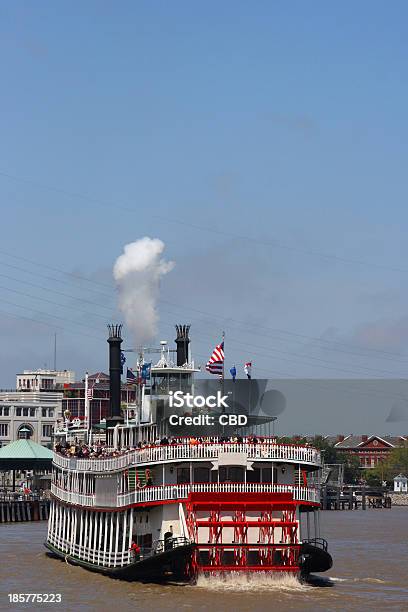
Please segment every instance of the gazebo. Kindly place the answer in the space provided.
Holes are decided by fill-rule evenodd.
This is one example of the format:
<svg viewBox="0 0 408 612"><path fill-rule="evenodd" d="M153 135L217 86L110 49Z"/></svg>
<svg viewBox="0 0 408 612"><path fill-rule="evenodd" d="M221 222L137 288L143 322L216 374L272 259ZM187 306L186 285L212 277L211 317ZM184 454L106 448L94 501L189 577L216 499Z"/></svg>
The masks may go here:
<svg viewBox="0 0 408 612"><path fill-rule="evenodd" d="M393 480L394 484L394 492L408 493L408 478L402 474L398 474Z"/></svg>
<svg viewBox="0 0 408 612"><path fill-rule="evenodd" d="M13 491L15 491L15 470L33 470L34 472L42 470L47 470L51 471L52 467L52 459L53 455L52 451L28 439L20 439L0 448L0 471L13 471Z"/></svg>

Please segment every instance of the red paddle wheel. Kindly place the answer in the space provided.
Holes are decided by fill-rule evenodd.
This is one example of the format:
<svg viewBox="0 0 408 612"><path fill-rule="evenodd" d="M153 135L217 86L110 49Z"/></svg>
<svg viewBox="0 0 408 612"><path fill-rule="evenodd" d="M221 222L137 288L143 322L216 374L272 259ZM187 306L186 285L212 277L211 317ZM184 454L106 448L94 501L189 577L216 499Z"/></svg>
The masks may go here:
<svg viewBox="0 0 408 612"><path fill-rule="evenodd" d="M190 493L186 506L187 514L187 525L190 537L195 544L195 558L196 570L204 572L257 571L274 571L299 572L298 562L300 545L298 539L298 522L296 518L296 508L298 504L290 493Z"/></svg>
<svg viewBox="0 0 408 612"><path fill-rule="evenodd" d="M241 545L234 549L234 561L236 566L243 567L247 566L247 555L248 549L241 544L248 544L248 522L246 519L246 513L245 508L235 509L234 522L234 538L233 543Z"/></svg>
<svg viewBox="0 0 408 612"><path fill-rule="evenodd" d="M273 523L272 510L262 511L259 521L259 544L266 545L274 545L274 532L275 526ZM271 566L273 561L273 546L264 546L259 549L260 566Z"/></svg>

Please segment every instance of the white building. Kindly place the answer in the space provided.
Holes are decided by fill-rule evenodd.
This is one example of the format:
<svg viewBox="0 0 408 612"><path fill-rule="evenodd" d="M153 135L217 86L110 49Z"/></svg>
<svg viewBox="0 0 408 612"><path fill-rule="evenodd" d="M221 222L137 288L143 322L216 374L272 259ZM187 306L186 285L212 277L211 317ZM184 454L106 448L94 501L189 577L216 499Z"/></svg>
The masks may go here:
<svg viewBox="0 0 408 612"><path fill-rule="evenodd" d="M37 370L24 370L22 374L17 374L16 381L16 387L17 391L43 391L54 390L58 388L63 388L63 384L73 383L75 380L75 372L70 370L57 371L41 369Z"/></svg>
<svg viewBox="0 0 408 612"><path fill-rule="evenodd" d="M44 446L51 444L54 425L57 419L62 417L62 407L63 385L74 381L74 372L70 371L33 370L26 370L21 374L17 374L16 383L17 390L6 390L0 391L0 447L23 437L27 437Z"/></svg>
<svg viewBox="0 0 408 612"><path fill-rule="evenodd" d="M399 474L393 479L394 483L394 492L408 493L408 479L405 475Z"/></svg>

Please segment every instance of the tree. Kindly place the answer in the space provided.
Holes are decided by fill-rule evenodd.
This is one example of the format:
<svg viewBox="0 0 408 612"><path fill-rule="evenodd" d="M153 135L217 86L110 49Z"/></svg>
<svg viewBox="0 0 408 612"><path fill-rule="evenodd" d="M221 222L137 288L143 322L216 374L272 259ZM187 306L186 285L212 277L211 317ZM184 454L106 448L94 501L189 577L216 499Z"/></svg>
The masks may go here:
<svg viewBox="0 0 408 612"><path fill-rule="evenodd" d="M378 468L374 468L376 469L368 469L364 471L364 479L367 485L375 487L378 487L382 485L382 480L381 475L377 472Z"/></svg>
<svg viewBox="0 0 408 612"><path fill-rule="evenodd" d="M322 459L325 463L329 464L342 463L344 462L340 456L336 448L330 443L321 435L316 435L311 441L311 445L322 452Z"/></svg>
<svg viewBox="0 0 408 612"><path fill-rule="evenodd" d="M344 462L344 480L345 484L357 484L361 477L361 468L359 458L354 455L341 455L340 453L339 462Z"/></svg>
<svg viewBox="0 0 408 612"><path fill-rule="evenodd" d="M322 453L322 461L326 464L344 464L344 480L345 484L353 484L358 483L361 478L362 473L359 459L354 455L344 453L335 448L336 447L321 435L317 435L310 440L296 436L289 438L280 438L281 443L303 444L307 442Z"/></svg>
<svg viewBox="0 0 408 612"><path fill-rule="evenodd" d="M377 480L381 483L385 480L390 483L392 483L394 477L400 473L408 475L408 446L406 443L404 446L393 449L390 454L387 460L381 462L374 468L365 471L364 476L368 483L371 484L369 480Z"/></svg>
<svg viewBox="0 0 408 612"><path fill-rule="evenodd" d="M408 444L406 443L403 447L399 447L394 449L390 454L389 460L386 463L387 467L392 478L401 473L405 475L408 474Z"/></svg>

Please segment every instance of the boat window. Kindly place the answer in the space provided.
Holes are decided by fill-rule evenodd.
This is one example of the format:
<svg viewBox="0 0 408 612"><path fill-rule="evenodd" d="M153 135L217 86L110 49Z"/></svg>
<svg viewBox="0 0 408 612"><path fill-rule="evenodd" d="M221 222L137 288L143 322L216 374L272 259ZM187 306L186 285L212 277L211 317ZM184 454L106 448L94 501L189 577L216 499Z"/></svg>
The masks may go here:
<svg viewBox="0 0 408 612"><path fill-rule="evenodd" d="M228 469L229 476L229 480L232 482L244 482L244 468L239 466L230 466Z"/></svg>
<svg viewBox="0 0 408 612"><path fill-rule="evenodd" d="M210 472L209 468L203 467L196 467L198 468L194 468L194 482L197 483L206 483L210 482Z"/></svg>
<svg viewBox="0 0 408 612"><path fill-rule="evenodd" d="M219 469L219 482L244 482L244 468L239 466L221 466Z"/></svg>
<svg viewBox="0 0 408 612"><path fill-rule="evenodd" d="M190 472L189 468L178 468L177 471L177 483L179 484L190 483Z"/></svg>
<svg viewBox="0 0 408 612"><path fill-rule="evenodd" d="M272 468L263 468L262 471L262 482L265 483L272 483L272 482L276 483L277 481L277 470L278 469L274 468L273 481L272 480Z"/></svg>
<svg viewBox="0 0 408 612"><path fill-rule="evenodd" d="M261 474L260 469L255 469L251 471L247 471L246 478L248 483L260 483L261 481Z"/></svg>

